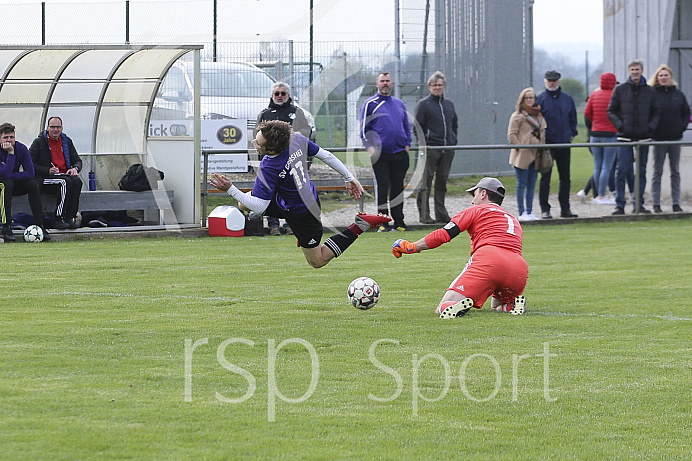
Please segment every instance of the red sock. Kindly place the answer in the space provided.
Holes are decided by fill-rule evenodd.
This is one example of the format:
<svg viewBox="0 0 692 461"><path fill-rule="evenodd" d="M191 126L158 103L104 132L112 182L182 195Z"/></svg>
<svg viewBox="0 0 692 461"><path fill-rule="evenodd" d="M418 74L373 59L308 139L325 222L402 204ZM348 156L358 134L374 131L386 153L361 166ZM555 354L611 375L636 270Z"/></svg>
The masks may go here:
<svg viewBox="0 0 692 461"><path fill-rule="evenodd" d="M362 234L363 232L363 230L354 223L347 227L352 232L357 236Z"/></svg>

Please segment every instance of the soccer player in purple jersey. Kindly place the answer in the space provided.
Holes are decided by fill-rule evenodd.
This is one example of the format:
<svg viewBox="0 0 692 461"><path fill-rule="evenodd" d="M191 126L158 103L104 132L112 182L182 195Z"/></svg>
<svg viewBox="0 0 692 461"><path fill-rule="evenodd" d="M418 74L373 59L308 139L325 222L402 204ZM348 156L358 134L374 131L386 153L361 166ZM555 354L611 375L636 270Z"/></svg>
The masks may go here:
<svg viewBox="0 0 692 461"><path fill-rule="evenodd" d="M320 216L321 210L316 188L309 177L307 166L308 157L317 157L343 176L347 190L357 201L365 191L360 183L339 159L302 135L293 132L291 125L282 121L274 120L261 123L253 143L258 152L265 155L262 159L252 191L248 194L242 193L227 177L212 173L210 184L217 189L225 191L239 202L241 207L270 216L285 219L294 233L308 263L315 268L323 267L332 259L342 254L363 231L388 223L391 219L388 215L358 213L353 224L339 233L330 237L322 244L323 228Z"/></svg>

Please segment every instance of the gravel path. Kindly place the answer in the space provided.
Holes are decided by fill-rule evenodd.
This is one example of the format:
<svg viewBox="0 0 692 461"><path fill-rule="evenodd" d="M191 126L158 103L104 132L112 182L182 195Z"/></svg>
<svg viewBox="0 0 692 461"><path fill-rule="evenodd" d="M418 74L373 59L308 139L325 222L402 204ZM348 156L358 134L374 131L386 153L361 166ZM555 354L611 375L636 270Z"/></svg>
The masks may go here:
<svg viewBox="0 0 692 461"><path fill-rule="evenodd" d="M551 213L554 219L522 223L522 225L570 223L577 221L634 219L631 202L626 206L626 216L612 216L615 207L611 205L600 205L592 204L590 197L583 203L574 195L571 200L571 211L579 216L575 219L569 219L559 218L560 209L558 204L557 195L551 194L549 201L551 205ZM323 214L323 224L327 227L340 228L351 224L358 209L358 205L354 201L354 205L338 210ZM404 201L404 214L406 225L413 228L424 227L438 228L438 224L424 226L420 223L415 198L409 197ZM664 214L636 215L636 219L643 219L655 217L660 218L685 215L689 217L692 210L692 202L683 200L681 204L684 213L672 213L672 206L669 199L661 204ZM452 215L471 205L471 196L456 195L447 197L446 204L448 211ZM503 202L503 208L516 216L517 212L517 203L515 195L508 195ZM377 212L373 196L367 196L365 202L365 211L369 213ZM534 199L534 215L540 218L540 207L538 203L538 193ZM647 209L652 210L652 204L648 201L644 204ZM430 204L432 208L432 199Z"/></svg>

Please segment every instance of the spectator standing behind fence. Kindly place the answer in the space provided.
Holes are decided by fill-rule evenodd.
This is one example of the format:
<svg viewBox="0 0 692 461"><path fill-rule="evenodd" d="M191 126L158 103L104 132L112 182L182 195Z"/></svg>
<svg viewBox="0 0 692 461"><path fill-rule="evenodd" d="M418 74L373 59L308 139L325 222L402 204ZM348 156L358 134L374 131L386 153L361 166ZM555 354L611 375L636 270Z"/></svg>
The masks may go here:
<svg viewBox="0 0 692 461"><path fill-rule="evenodd" d="M616 78L614 74L606 72L601 75L600 87L591 94L584 109L585 118L590 121L591 126L590 133L590 140L592 144L617 142L617 131L608 117L607 110L616 82ZM598 195L593 199L593 203L601 205L613 205L616 203L606 195L611 173L615 161L617 146L601 146L595 145L590 148L594 159L593 185Z"/></svg>
<svg viewBox="0 0 692 461"><path fill-rule="evenodd" d="M561 73L551 69L544 74L545 91L538 96L537 101L547 124L546 133L546 144L563 144L570 143L577 134L577 121L576 108L572 97L562 91L560 84ZM561 210L560 216L564 218L577 218L576 214L572 213L569 202L571 182L570 175L571 152L570 148L550 148L559 174L559 182L558 199ZM541 173L539 192L539 198L543 219L551 219L549 199L552 169L545 173Z"/></svg>
<svg viewBox="0 0 692 461"><path fill-rule="evenodd" d="M11 223L12 219L11 202L13 196L27 195L35 224L39 225L44 230L44 242L51 239L44 226L42 201L38 184L34 177L35 175L33 163L28 148L23 144L15 140L15 126L9 123L2 123L0 127L0 220L2 224L2 236L5 242L14 242L17 238L12 234Z"/></svg>
<svg viewBox="0 0 692 461"><path fill-rule="evenodd" d="M643 60L635 59L628 64L628 77L627 81L616 86L613 92L607 111L609 118L618 132L618 141L622 142L643 141L648 141L652 135L659 121L660 111L655 100L655 90L650 86L646 84L646 80L643 76ZM616 208L612 215L623 215L626 203L625 190L625 183L629 184L631 190L634 190L634 148L630 146L618 146L617 154L616 181ZM639 162L640 190L632 195L638 197L637 201L633 199L633 208L641 213L651 213L644 206L644 194L646 183L646 166L648 158L648 146L639 146Z"/></svg>
<svg viewBox="0 0 692 461"><path fill-rule="evenodd" d="M299 133L312 140L313 128L305 112L293 102L290 86L284 82L277 82L272 85L269 106L260 113L257 119L256 128L264 121L277 120L283 121L291 124L294 132ZM269 235L277 236L281 234L278 218L271 217L267 217L267 222L269 230ZM286 222L283 227L286 234L292 234L290 227Z"/></svg>
<svg viewBox="0 0 692 461"><path fill-rule="evenodd" d="M33 161L37 180L41 192L57 196L57 206L55 212L55 229L77 228L78 224L75 220L78 209L82 186L82 182L79 173L82 168L82 162L71 139L63 133L63 123L61 117L49 117L47 128L33 142L29 150Z"/></svg>
<svg viewBox="0 0 692 461"><path fill-rule="evenodd" d="M407 230L403 210L405 176L410 164L409 155L411 140L411 131L405 104L399 99L391 95L393 84L389 72L381 72L376 79L377 94L367 99L361 107L360 116L360 136L370 156L373 171L375 191L378 212L390 215L394 221L391 229L387 224L380 226L378 232L394 230L401 231Z"/></svg>
<svg viewBox="0 0 692 461"><path fill-rule="evenodd" d="M525 88L520 94L516 106L516 110L510 117L507 136L510 144L526 145L535 144L545 144L545 137L546 123L540 111L540 107L536 103L536 95L533 88ZM532 210L538 171L535 166L537 149L519 148L521 149L511 149L509 163L513 166L517 179L516 193L518 208L518 221L532 221L537 219Z"/></svg>
<svg viewBox="0 0 692 461"><path fill-rule="evenodd" d="M654 87L656 102L661 111L660 120L653 134L653 141L679 141L687 127L690 120L690 107L685 96L676 86L672 69L663 63L655 72L650 83ZM666 154L668 153L670 173L672 208L672 212L682 212L680 205L681 186L680 181L680 161L681 145L656 145L654 149L654 168L651 190L654 212L661 213L660 200L661 182Z"/></svg>
<svg viewBox="0 0 692 461"><path fill-rule="evenodd" d="M457 144L458 118L453 103L444 97L444 93L446 86L446 80L443 72L437 71L428 80L429 95L421 100L415 108L415 118L424 137L425 146L453 146ZM450 216L445 206L446 186L455 152L451 150L427 150L423 178L424 183L417 197L417 204L420 216L420 223L431 224L435 222L449 222ZM435 221L430 217L429 206L429 198L433 180L435 178L434 201Z"/></svg>

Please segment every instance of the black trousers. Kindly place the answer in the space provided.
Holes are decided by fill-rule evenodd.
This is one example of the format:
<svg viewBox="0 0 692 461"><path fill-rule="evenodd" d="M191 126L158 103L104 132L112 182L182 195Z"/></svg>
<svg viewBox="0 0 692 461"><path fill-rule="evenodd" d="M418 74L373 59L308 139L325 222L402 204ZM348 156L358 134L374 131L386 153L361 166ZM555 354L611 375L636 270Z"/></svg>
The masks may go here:
<svg viewBox="0 0 692 461"><path fill-rule="evenodd" d="M404 184L405 176L410 164L409 155L405 150L397 153L382 153L371 158L374 177L374 182L377 205L378 212L390 215L393 219L393 227L405 226L404 219L403 207L404 197Z"/></svg>
<svg viewBox="0 0 692 461"><path fill-rule="evenodd" d="M7 225L11 224L12 214L11 205L12 197L15 196L27 195L35 224L43 227L43 210L41 197L37 181L33 178L19 180L5 179L0 180L0 219L3 225Z"/></svg>
<svg viewBox="0 0 692 461"><path fill-rule="evenodd" d="M41 193L54 195L58 198L55 213L55 217L61 217L65 220L69 220L74 218L78 210L82 186L82 182L80 176L56 175L49 175L43 179L40 189Z"/></svg>
<svg viewBox="0 0 692 461"><path fill-rule="evenodd" d="M569 200L571 183L570 176L571 148L556 149L550 148L554 159L554 163L557 167L559 178L559 182L558 199L561 210L561 214L566 214L571 212ZM549 212L551 207L548 200L549 199L552 168L551 171L541 174L539 190L539 201L542 212Z"/></svg>
<svg viewBox="0 0 692 461"><path fill-rule="evenodd" d="M447 183L455 153L455 150L436 150L432 151L427 151L426 155L422 186L417 195L417 204L419 211L421 222L430 218L429 201L433 180L435 180L434 195L434 209L436 220L442 222L448 222L450 218L445 206L445 200L447 189Z"/></svg>

